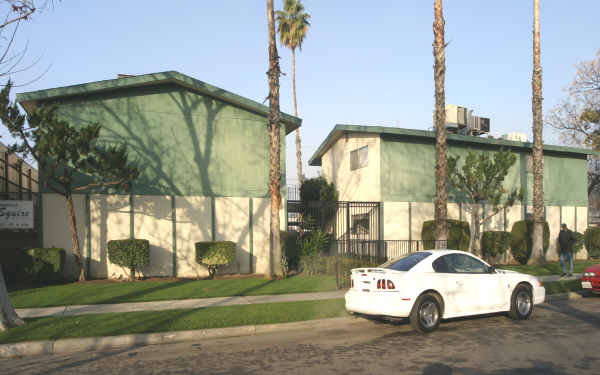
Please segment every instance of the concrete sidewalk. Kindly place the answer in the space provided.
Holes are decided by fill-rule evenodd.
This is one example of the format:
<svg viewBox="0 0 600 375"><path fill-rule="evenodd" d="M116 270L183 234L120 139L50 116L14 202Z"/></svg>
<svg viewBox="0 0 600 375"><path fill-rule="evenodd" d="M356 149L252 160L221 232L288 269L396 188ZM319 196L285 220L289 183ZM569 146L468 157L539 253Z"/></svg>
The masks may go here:
<svg viewBox="0 0 600 375"><path fill-rule="evenodd" d="M537 277L540 281L545 282L561 281L568 280L578 280L582 278L582 274L580 274L574 273L573 276L567 277L568 276L562 277L559 275L538 276Z"/></svg>
<svg viewBox="0 0 600 375"><path fill-rule="evenodd" d="M116 313L140 311L155 311L179 309L189 309L224 306L301 301L333 299L343 298L346 290L340 290L329 292L303 293L274 295L252 296L239 296L197 299L175 300L145 302L110 304L86 305L63 306L39 308L16 309L17 314L22 318L31 318L49 316L66 316L107 313Z"/></svg>

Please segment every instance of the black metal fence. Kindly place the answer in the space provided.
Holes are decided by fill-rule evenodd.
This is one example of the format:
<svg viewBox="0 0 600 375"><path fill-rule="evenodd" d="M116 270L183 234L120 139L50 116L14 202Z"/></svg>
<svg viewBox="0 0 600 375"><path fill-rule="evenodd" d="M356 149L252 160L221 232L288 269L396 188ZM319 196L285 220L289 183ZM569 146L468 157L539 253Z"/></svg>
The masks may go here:
<svg viewBox="0 0 600 375"><path fill-rule="evenodd" d="M287 226L289 231L300 233L312 232L319 230L331 234L335 240L344 240L348 241L357 240L375 241L380 239L380 202L348 202L344 201L330 202L317 201L311 202L306 202L295 200L288 200L287 204L288 218Z"/></svg>
<svg viewBox="0 0 600 375"><path fill-rule="evenodd" d="M384 261L404 256L414 252L429 249L443 249L448 248L448 241L422 240L335 240L331 247L331 253L343 256L357 257L362 258L371 258Z"/></svg>

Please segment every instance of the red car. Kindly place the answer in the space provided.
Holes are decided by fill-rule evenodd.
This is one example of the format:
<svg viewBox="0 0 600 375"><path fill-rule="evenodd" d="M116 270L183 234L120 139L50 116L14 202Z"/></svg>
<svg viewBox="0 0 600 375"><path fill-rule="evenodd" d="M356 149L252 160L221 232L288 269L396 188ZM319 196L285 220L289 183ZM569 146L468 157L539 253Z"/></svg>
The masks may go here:
<svg viewBox="0 0 600 375"><path fill-rule="evenodd" d="M587 290L593 292L591 293L596 293L600 294L600 263L586 268L583 274L581 281L581 285L583 290Z"/></svg>

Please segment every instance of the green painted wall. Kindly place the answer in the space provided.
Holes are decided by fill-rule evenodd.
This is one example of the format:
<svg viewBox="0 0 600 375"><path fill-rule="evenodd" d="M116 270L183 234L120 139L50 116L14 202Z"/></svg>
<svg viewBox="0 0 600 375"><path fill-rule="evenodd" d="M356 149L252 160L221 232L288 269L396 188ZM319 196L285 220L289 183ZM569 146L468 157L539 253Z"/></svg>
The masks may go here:
<svg viewBox="0 0 600 375"><path fill-rule="evenodd" d="M434 169L435 163L435 146L433 142L426 140L418 140L395 137L382 136L381 149L381 177L382 201L393 201L432 202L435 195ZM587 206L587 162L584 154L579 158L575 158L561 154L547 152L544 157L544 199L546 205L572 205ZM532 173L528 173L526 167L527 159L526 152L519 150L517 160L504 181L504 188L509 189L525 187L525 198L531 205L532 199ZM469 151L492 152L499 149L493 146L470 146L455 143L449 143L449 154L462 156L462 161ZM461 197L454 192L449 192L449 201L464 201Z"/></svg>
<svg viewBox="0 0 600 375"><path fill-rule="evenodd" d="M263 116L210 97L201 95L174 84L164 84L91 95L60 101L60 116L74 124L97 122L102 124L101 139L105 142L116 143L127 142L130 158L138 163L142 173L133 185L133 194L162 195L186 195L264 197L268 196L269 146L267 119ZM281 155L282 187L285 186L285 130L282 126L281 137Z"/></svg>

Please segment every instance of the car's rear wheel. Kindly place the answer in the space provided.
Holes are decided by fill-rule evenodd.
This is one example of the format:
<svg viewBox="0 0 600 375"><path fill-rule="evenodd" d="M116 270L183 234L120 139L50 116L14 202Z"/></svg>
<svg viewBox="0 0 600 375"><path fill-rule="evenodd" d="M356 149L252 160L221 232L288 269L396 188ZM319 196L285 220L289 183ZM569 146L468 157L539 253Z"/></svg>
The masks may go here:
<svg viewBox="0 0 600 375"><path fill-rule="evenodd" d="M441 318L441 313L440 304L437 299L433 294L422 294L416 301L412 309L409 320L413 328L417 331L423 333L428 333L433 331L438 328Z"/></svg>
<svg viewBox="0 0 600 375"><path fill-rule="evenodd" d="M524 320L529 318L533 311L533 300L532 291L530 287L522 284L516 287L512 294L511 301L511 305L509 315L512 319L519 320Z"/></svg>

